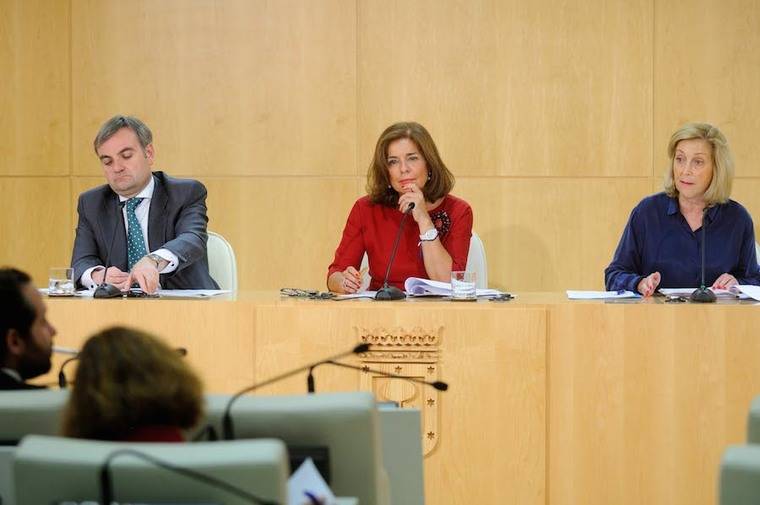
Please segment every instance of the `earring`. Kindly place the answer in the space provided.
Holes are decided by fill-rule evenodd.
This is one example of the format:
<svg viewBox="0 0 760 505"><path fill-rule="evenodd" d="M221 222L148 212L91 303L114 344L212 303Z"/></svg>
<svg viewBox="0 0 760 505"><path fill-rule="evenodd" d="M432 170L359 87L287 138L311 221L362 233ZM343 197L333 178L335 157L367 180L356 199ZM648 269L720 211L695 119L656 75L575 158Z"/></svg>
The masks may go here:
<svg viewBox="0 0 760 505"><path fill-rule="evenodd" d="M427 178L428 181L430 181L432 177L431 173L432 172L428 171Z"/></svg>

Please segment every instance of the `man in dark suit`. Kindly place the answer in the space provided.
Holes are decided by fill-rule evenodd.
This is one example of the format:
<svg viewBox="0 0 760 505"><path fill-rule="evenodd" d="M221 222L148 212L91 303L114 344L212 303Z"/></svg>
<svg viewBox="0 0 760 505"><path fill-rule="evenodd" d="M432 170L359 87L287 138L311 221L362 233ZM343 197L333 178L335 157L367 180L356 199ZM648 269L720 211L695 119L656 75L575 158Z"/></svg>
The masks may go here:
<svg viewBox="0 0 760 505"><path fill-rule="evenodd" d="M37 389L43 387L25 383L27 380L47 373L51 367L52 339L56 332L55 328L46 320L46 309L41 296L26 273L10 268L1 268L0 274L0 337L0 390L23 389Z"/></svg>
<svg viewBox="0 0 760 505"><path fill-rule="evenodd" d="M87 191L80 195L78 205L78 222L72 257L72 269L79 285L92 289L105 281L124 291L136 284L146 293L154 293L159 286L165 289L218 289L217 284L209 274L206 244L207 238L206 189L199 181L173 178L161 172L152 172L155 152L150 129L139 119L128 116L114 116L102 126L94 141L94 149L99 158L108 184ZM110 267L105 271L106 262Z"/></svg>

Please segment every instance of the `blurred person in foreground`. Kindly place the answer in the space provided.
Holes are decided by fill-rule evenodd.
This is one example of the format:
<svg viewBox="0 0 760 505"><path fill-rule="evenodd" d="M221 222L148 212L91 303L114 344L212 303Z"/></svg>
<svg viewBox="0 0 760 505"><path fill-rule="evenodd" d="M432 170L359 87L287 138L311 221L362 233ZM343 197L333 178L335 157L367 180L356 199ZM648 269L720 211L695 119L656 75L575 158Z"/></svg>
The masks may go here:
<svg viewBox="0 0 760 505"><path fill-rule="evenodd" d="M138 442L180 442L185 440L183 432L194 427L200 419L203 411L203 397L201 380L176 350L171 348L155 336L139 330L122 327L112 327L95 334L87 340L80 352L74 385L63 415L63 435L78 438Z"/></svg>
<svg viewBox="0 0 760 505"><path fill-rule="evenodd" d="M52 344L56 331L46 318L47 309L40 294L29 275L19 270L11 268L1 268L0 273L0 334L3 338L0 342L0 390L39 389L44 387L30 384L25 381L47 373L51 368Z"/></svg>

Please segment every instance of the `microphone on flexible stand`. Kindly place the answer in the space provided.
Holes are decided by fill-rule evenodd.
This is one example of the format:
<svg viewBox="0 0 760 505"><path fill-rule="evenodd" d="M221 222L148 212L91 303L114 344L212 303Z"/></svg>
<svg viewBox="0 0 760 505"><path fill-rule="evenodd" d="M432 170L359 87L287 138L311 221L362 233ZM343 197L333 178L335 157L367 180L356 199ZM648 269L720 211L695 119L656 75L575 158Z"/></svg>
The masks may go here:
<svg viewBox="0 0 760 505"><path fill-rule="evenodd" d="M357 345L350 350L335 355L317 362L300 367L290 371L285 372L279 375L245 388L232 396L227 403L225 407L222 419L223 437L226 441L234 439L234 432L231 411L232 406L237 399L246 393L253 391L262 387L285 379L304 371L308 370L312 379L307 379L310 383L313 390L314 381L312 372L315 367L323 363L343 358L350 355L366 353L369 349L371 344L363 343Z"/></svg>
<svg viewBox="0 0 760 505"><path fill-rule="evenodd" d="M708 207L703 208L702 230L701 261L701 287L692 292L690 299L692 302L701 303L712 303L716 301L716 296L714 292L705 286L705 261L706 239L706 228L707 224L706 220Z"/></svg>
<svg viewBox="0 0 760 505"><path fill-rule="evenodd" d="M116 235L117 235L120 224L123 224L122 210L126 200L118 203L118 218L116 227L112 235L112 239L108 250L105 264L105 268L103 276L103 280L99 286L95 290L93 294L94 298L104 299L115 298L119 298L123 296L123 292L117 287L106 282L107 275L107 271L110 265L112 250Z"/></svg>
<svg viewBox="0 0 760 505"><path fill-rule="evenodd" d="M396 378L408 380L408 381L430 386L439 391L447 391L449 387L448 383L441 381L426 381L426 380L413 377L400 375L386 372L364 366L358 366L331 360L328 360L321 364L327 364L350 369L365 372L373 373L386 378Z"/></svg>
<svg viewBox="0 0 760 505"><path fill-rule="evenodd" d="M375 296L375 300L383 301L392 300L398 300L406 298L405 292L393 286L388 286L388 280L393 262L394 261L404 224L407 217L415 207L414 201L407 208L402 217L389 260L384 279L383 287L378 290Z"/></svg>
<svg viewBox="0 0 760 505"><path fill-rule="evenodd" d="M78 352L77 354L65 360L62 364L59 370L58 377L58 384L60 389L67 389L67 379L64 370L67 364L71 362L79 359Z"/></svg>
<svg viewBox="0 0 760 505"><path fill-rule="evenodd" d="M220 479L182 467L176 466L154 456L129 448L115 450L109 454L100 468L99 473L101 504L106 505L112 504L114 496L110 467L113 460L121 456L132 456L169 471L187 477L192 480L204 483L212 487L223 490L242 499L247 502L259 505L278 505L279 502L262 498Z"/></svg>

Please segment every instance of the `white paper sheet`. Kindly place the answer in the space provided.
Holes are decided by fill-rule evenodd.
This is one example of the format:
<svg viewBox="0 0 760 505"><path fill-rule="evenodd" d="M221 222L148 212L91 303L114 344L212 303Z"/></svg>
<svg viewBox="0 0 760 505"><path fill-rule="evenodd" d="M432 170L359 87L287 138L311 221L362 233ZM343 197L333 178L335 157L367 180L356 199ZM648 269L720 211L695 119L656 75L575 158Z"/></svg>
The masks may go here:
<svg viewBox="0 0 760 505"><path fill-rule="evenodd" d="M325 505L334 505L336 502L336 498L318 471L312 459L308 457L297 470L292 474L288 480L288 505L302 505L311 503L308 493L311 495L324 500Z"/></svg>
<svg viewBox="0 0 760 505"><path fill-rule="evenodd" d="M737 285L737 289L741 290L741 293L745 295L749 298L760 301L760 286L748 285Z"/></svg>
<svg viewBox="0 0 760 505"><path fill-rule="evenodd" d="M374 299L377 291L361 291L356 293L350 294L338 295L332 299L338 301L363 298Z"/></svg>
<svg viewBox="0 0 760 505"><path fill-rule="evenodd" d="M166 290L160 289L158 293L160 297L189 298L203 298L212 297L224 294L230 293L230 290L201 290L203 289L195 290Z"/></svg>
<svg viewBox="0 0 760 505"><path fill-rule="evenodd" d="M631 291L622 290L618 291L593 291L571 290L567 290L566 292L568 299L575 300L607 299L637 298L641 296Z"/></svg>

